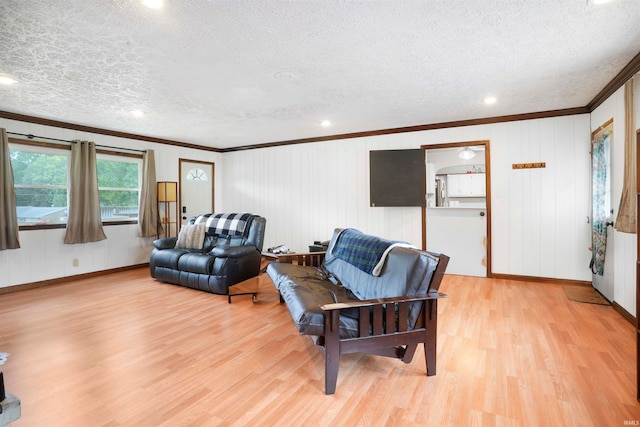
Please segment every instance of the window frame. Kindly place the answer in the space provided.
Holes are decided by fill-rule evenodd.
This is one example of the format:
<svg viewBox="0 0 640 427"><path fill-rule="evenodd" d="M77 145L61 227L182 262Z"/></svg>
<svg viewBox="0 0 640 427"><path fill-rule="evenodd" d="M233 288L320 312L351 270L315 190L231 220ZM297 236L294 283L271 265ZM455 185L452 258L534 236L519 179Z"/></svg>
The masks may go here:
<svg viewBox="0 0 640 427"><path fill-rule="evenodd" d="M30 141L21 141L19 142L11 138L9 140L9 151L19 151L51 155L61 155L66 157L66 184L65 188L67 199L65 209L68 209L68 203L70 179L69 175L70 157L70 147L58 146L46 143L40 144ZM47 224L19 223L19 230L44 229L66 228L66 222L56 222ZM28 188L21 185L14 182L14 189L21 188ZM62 188L62 186L53 186L45 186L52 189L57 188ZM62 152L66 147L66 153Z"/></svg>
<svg viewBox="0 0 640 427"><path fill-rule="evenodd" d="M137 206L139 211L141 193L142 189L142 156L131 155L123 155L120 153L108 152L104 150L97 150L97 160L102 160L113 161L137 164L137 172L138 188L136 190L138 194ZM136 215L136 218L127 220L119 219L117 220L101 218L103 225L123 224L137 224L139 219ZM118 188L108 187L102 188L99 186L98 191L104 190L127 191L132 191L132 188Z"/></svg>
<svg viewBox="0 0 640 427"><path fill-rule="evenodd" d="M41 152L49 154L54 154L57 150L68 151L67 172L67 199L70 189L70 175L71 144L54 143L34 140L27 140L9 137L9 148L10 150L16 146L21 146L36 147L29 149L21 149L22 151ZM142 154L116 151L102 148L96 149L97 159L101 156L108 156L132 158L138 159L139 164L138 171L138 207L140 202L140 196L142 189ZM19 231L54 229L62 229L67 227L67 223L43 224L19 224ZM112 220L102 221L103 226L138 224L139 218L128 220Z"/></svg>

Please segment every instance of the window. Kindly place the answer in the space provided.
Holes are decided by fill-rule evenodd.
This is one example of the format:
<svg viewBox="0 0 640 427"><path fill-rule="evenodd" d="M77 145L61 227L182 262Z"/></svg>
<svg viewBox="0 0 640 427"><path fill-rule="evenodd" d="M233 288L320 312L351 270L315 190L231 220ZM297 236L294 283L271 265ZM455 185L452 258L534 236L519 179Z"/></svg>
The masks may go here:
<svg viewBox="0 0 640 427"><path fill-rule="evenodd" d="M69 179L69 168L71 153L68 146L61 145L60 148L47 144L40 144L26 140L24 144L18 143L10 143L10 156L13 170L16 195L18 221L20 226L66 224L67 218ZM142 160L140 156L112 153L107 154L100 150L97 155L97 170L102 222L119 221L136 221L138 214Z"/></svg>
<svg viewBox="0 0 640 427"><path fill-rule="evenodd" d="M187 175L187 180L205 181L209 181L207 175L203 170L198 168L193 168L195 169L191 169Z"/></svg>
<svg viewBox="0 0 640 427"><path fill-rule="evenodd" d="M20 225L66 223L67 207L68 165L70 158L70 152L60 150L26 146L21 146L17 149L10 148L10 155L14 177L18 221Z"/></svg>
<svg viewBox="0 0 640 427"><path fill-rule="evenodd" d="M116 221L137 219L138 215L139 197L139 192L141 179L140 174L140 160L110 155L98 155L97 162L97 166L98 180L101 214L103 221Z"/></svg>

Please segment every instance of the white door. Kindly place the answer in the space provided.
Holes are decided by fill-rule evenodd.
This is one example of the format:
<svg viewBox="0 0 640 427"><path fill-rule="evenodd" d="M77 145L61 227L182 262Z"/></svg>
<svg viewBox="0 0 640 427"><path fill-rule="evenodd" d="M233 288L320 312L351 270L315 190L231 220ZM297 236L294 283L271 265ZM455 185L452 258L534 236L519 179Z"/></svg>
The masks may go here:
<svg viewBox="0 0 640 427"><path fill-rule="evenodd" d="M182 224L185 224L191 217L203 214L214 212L214 164L202 162L180 159L180 199L181 203L180 210L182 218Z"/></svg>
<svg viewBox="0 0 640 427"><path fill-rule="evenodd" d="M446 273L452 274L483 277L487 277L486 242L487 217L486 209L476 208L429 208L427 215L427 249L434 252L443 253L450 257Z"/></svg>
<svg viewBox="0 0 640 427"><path fill-rule="evenodd" d="M450 257L446 273L451 274L486 277L490 270L489 250L491 246L488 234L488 220L490 216L490 202L487 198L486 186L489 157L486 153L488 142L482 142L482 145L471 143L454 143L443 146L433 146L426 149L427 161L442 179L446 177L446 198L435 202L427 203L425 228L426 232L426 248L430 251L444 254ZM473 159L463 159L458 156L462 146L470 146L476 154ZM467 173L475 168L482 172Z"/></svg>
<svg viewBox="0 0 640 427"><path fill-rule="evenodd" d="M607 231L606 248L606 255L604 263L604 272L602 276L596 274L592 274L592 285L603 295L610 301L614 301L614 234L615 232L613 227L608 227Z"/></svg>

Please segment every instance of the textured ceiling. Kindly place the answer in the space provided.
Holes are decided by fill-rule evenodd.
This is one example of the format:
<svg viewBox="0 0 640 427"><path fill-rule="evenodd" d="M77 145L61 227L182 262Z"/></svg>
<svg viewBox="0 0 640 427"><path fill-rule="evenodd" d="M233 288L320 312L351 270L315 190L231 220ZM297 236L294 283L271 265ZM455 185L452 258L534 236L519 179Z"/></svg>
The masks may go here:
<svg viewBox="0 0 640 427"><path fill-rule="evenodd" d="M599 7L584 0L392 0L381 1L315 0L284 1L280 0L168 0L161 11L148 9L135 0L1 0L0 5L0 71L17 77L19 84L0 87L0 110L101 128L221 148L444 122L586 106L640 51L640 0L619 0ZM499 101L489 108L481 102L486 95L495 95ZM133 117L129 112L138 108L146 113L142 118ZM325 118L333 123L329 128L319 125Z"/></svg>

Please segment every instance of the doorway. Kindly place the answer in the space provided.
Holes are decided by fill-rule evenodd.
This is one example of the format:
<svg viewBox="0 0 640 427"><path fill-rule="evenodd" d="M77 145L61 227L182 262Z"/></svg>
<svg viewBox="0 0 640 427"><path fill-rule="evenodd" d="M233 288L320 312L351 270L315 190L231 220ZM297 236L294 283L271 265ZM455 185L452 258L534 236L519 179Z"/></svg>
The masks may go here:
<svg viewBox="0 0 640 427"><path fill-rule="evenodd" d="M191 217L203 214L214 212L214 177L215 165L214 163L185 159L179 159L180 193L179 193L181 220L182 225L186 224Z"/></svg>
<svg viewBox="0 0 640 427"><path fill-rule="evenodd" d="M611 145L613 138L614 124L612 118L602 125L591 134L591 220L591 244L592 258L590 264L592 275L592 286L612 302L614 298L615 271L614 264L614 236L613 227L615 218L612 206L611 160Z"/></svg>
<svg viewBox="0 0 640 427"><path fill-rule="evenodd" d="M489 141L484 140L428 145L423 145L427 166L427 205L424 209L423 240L428 249L446 254L451 257L447 271L451 274L456 274L481 277L491 277L491 219L490 164Z"/></svg>

